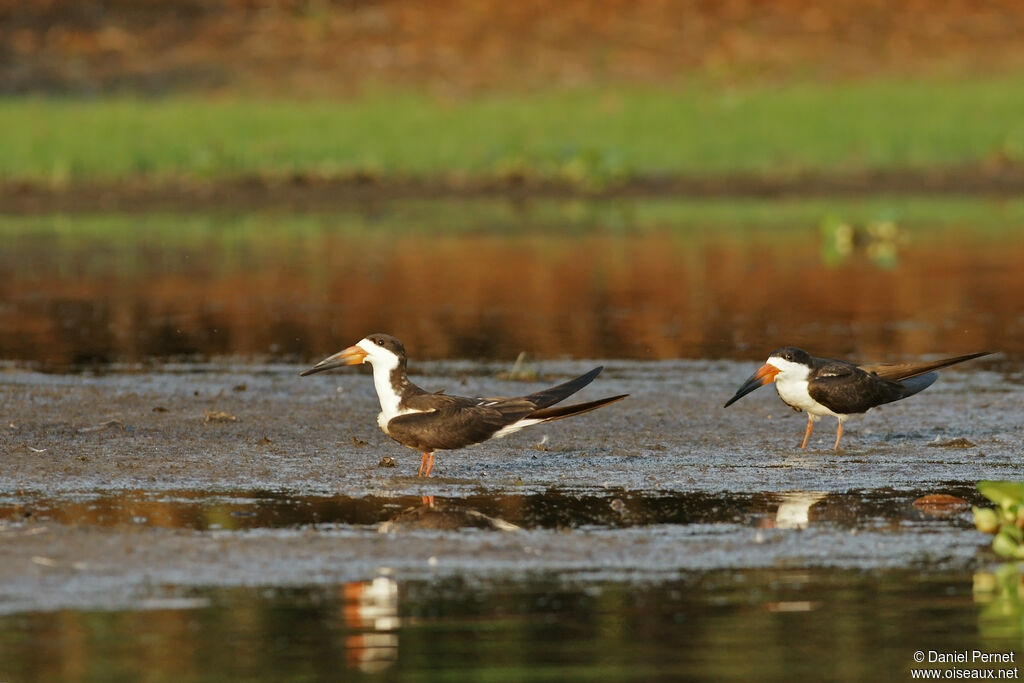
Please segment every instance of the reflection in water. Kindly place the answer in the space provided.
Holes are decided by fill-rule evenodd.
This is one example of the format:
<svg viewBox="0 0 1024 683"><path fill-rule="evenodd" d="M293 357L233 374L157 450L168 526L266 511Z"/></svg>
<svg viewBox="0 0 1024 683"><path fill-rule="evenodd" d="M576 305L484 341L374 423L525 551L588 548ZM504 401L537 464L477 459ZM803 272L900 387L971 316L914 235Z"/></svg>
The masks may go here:
<svg viewBox="0 0 1024 683"><path fill-rule="evenodd" d="M470 528L506 531L516 531L522 528L504 520L486 515L475 509L449 503L438 503L433 495L423 496L422 505L408 508L380 525L377 530L382 533L389 533L406 529L421 529L452 530Z"/></svg>
<svg viewBox="0 0 1024 683"><path fill-rule="evenodd" d="M400 336L416 358L514 359L524 350L534 357L649 358L760 357L785 342L828 355L883 359L984 348L1024 354L1024 324L1017 295L1024 285L1024 246L1015 212L999 222L1000 206L981 205L976 213L997 216L998 228L937 226L909 220L890 238L856 230L821 233L814 208L786 223L787 203L762 203L744 213L717 215L715 207L606 203L590 205L546 203L517 207L497 202L394 207L388 211L330 215L215 217L163 216L0 219L8 233L0 257L0 358L40 361L52 367L184 356L236 355L307 362L376 330Z"/></svg>
<svg viewBox="0 0 1024 683"><path fill-rule="evenodd" d="M340 680L350 674L381 672L400 680L904 680L915 650L959 651L976 649L1007 652L1020 648L1020 631L1008 636L976 628L985 609L972 601L970 576L914 569L865 571L828 568L812 570L718 570L637 583L607 580L567 581L555 572L516 578L496 576L399 582L385 575L354 585L328 587L262 588L214 588L197 591L211 606L197 609L86 611L17 614L0 617L0 677L4 680Z"/></svg>
<svg viewBox="0 0 1024 683"><path fill-rule="evenodd" d="M810 521L810 508L815 504L824 499L828 494L822 491L795 491L778 494L779 506L776 512L774 527L782 529L803 529L807 527Z"/></svg>
<svg viewBox="0 0 1024 683"><path fill-rule="evenodd" d="M1017 563L1007 562L1000 565L993 571L977 571L973 577L973 592L974 600L983 607L979 617L980 630L986 635L1019 638L1024 636L1024 578Z"/></svg>
<svg viewBox="0 0 1024 683"><path fill-rule="evenodd" d="M822 224L821 229L823 262L832 265L839 265L861 253L871 262L883 268L892 268L898 266L899 250L906 245L906 237L894 222L886 220L869 222L865 225L854 225L830 216Z"/></svg>
<svg viewBox="0 0 1024 683"><path fill-rule="evenodd" d="M46 499L23 495L0 499L0 525L47 522L84 526L140 525L201 530L235 530L300 527L310 525L351 525L375 528L382 532L415 529L451 530L469 528L512 531L524 528L554 529L599 526L619 528L660 524L709 524L722 523L797 529L808 526L812 506L815 522L853 528L930 520L931 514L913 503L933 491L892 491L887 489L838 493L811 491L765 493L633 491L610 488L596 493L555 489L529 494L483 494L460 497L411 496L367 496L363 497L299 495L269 491L235 492L97 492L94 496L69 499ZM975 486L945 486L944 493L961 501L979 499Z"/></svg>
<svg viewBox="0 0 1024 683"><path fill-rule="evenodd" d="M345 648L348 667L368 673L377 673L385 670L394 664L398 656L399 637L397 631L400 625L398 614L398 585L389 569L382 568L378 576L368 581L346 583L341 587L344 604L344 622L346 627Z"/></svg>

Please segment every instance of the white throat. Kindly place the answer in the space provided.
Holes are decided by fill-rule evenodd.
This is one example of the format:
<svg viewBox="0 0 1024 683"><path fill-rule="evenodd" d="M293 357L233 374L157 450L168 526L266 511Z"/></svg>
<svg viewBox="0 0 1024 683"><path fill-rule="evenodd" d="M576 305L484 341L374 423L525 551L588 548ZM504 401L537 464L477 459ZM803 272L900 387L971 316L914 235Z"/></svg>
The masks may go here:
<svg viewBox="0 0 1024 683"><path fill-rule="evenodd" d="M370 363L373 369L374 385L381 407L381 412L378 416L378 425L385 433L389 434L388 425L391 420L398 416L421 411L400 408L401 398L392 383L392 373L399 367L400 361L398 357L389 351L382 349L372 342L364 339L358 345L368 353L364 362Z"/></svg>
<svg viewBox="0 0 1024 683"><path fill-rule="evenodd" d="M775 385L780 398L786 403L807 413L813 421L824 415L830 415L838 417L838 415L813 399L809 394L808 377L810 371L809 367L779 358L773 357L768 360L769 364L779 369L779 373L775 376Z"/></svg>
<svg viewBox="0 0 1024 683"><path fill-rule="evenodd" d="M401 413L399 406L401 399L392 386L391 377L392 372L398 365L398 359L390 355L378 354L371 363L373 371L375 389L381 406L381 413L379 420L383 425Z"/></svg>

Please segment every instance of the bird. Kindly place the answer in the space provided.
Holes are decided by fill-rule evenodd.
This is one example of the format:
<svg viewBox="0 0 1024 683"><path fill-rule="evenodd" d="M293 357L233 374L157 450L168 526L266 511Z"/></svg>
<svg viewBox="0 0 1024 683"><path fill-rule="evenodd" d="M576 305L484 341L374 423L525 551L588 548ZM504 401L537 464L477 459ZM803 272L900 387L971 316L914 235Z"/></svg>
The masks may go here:
<svg viewBox="0 0 1024 683"><path fill-rule="evenodd" d="M590 384L604 368L599 366L580 376L559 385L521 397L470 398L450 395L440 392L431 393L413 384L407 376L407 353L401 341L389 334L375 333L367 336L355 344L323 360L299 374L306 376L346 365L371 364L376 392L382 408L377 421L383 432L397 442L422 453L418 477L429 477L433 468L435 451L457 449L510 434L525 427L585 413L626 398L628 393L567 406L554 405Z"/></svg>
<svg viewBox="0 0 1024 683"><path fill-rule="evenodd" d="M818 358L799 348L788 346L772 351L766 362L748 378L725 404L726 408L761 386L774 382L781 400L798 412L807 412L808 422L800 448L805 450L815 422L823 416L830 415L838 419L834 449L838 451L845 420L853 414L865 413L875 407L912 396L929 387L939 377L935 370L987 355L991 352L981 352L926 362L859 364L843 360Z"/></svg>

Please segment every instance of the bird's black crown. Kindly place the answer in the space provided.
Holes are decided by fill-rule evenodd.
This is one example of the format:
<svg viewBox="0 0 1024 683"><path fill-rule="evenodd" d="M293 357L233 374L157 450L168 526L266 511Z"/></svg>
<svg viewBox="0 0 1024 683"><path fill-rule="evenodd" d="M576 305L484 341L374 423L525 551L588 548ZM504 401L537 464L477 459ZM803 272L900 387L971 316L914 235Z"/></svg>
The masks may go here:
<svg viewBox="0 0 1024 683"><path fill-rule="evenodd" d="M375 344L392 352L400 358L406 358L406 351L401 341L393 336L383 333L376 333L366 336L367 339Z"/></svg>
<svg viewBox="0 0 1024 683"><path fill-rule="evenodd" d="M772 352L769 357L777 357L792 362L806 365L810 365L811 356L805 351L796 347L782 347Z"/></svg>

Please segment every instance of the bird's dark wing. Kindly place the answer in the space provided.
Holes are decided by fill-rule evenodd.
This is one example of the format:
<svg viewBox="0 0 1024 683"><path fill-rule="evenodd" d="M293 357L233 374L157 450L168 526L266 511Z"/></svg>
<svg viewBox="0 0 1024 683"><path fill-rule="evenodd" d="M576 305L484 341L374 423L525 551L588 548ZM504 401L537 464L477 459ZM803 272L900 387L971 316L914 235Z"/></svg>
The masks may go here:
<svg viewBox="0 0 1024 683"><path fill-rule="evenodd" d="M412 413L393 418L387 425L387 434L404 445L426 451L455 449L487 440L502 428L534 412L534 405L526 399L473 399L447 396L441 397L430 397L449 399L443 402L434 402L428 412Z"/></svg>
<svg viewBox="0 0 1024 683"><path fill-rule="evenodd" d="M603 369L599 366L585 374L559 385L520 398L468 398L438 394L419 393L403 400L403 407L424 412L411 413L394 418L387 424L387 433L399 443L426 451L455 449L487 440L499 430L524 418L531 417L536 413L539 420L548 421L588 411L624 397L619 396L561 409L549 408L592 382Z"/></svg>
<svg viewBox="0 0 1024 683"><path fill-rule="evenodd" d="M430 393L416 388L417 392L402 399L401 408L420 411L440 410L455 407L472 405L477 400L439 393Z"/></svg>
<svg viewBox="0 0 1024 683"><path fill-rule="evenodd" d="M814 371L808 382L808 392L813 399L838 414L862 413L876 406L903 398L917 392L910 390L898 382L889 381L846 362L838 361L828 361Z"/></svg>
<svg viewBox="0 0 1024 683"><path fill-rule="evenodd" d="M990 352L980 352L933 361L923 362L889 363L867 364L858 366L868 373L873 373L885 380L900 381L921 375L955 364L990 354Z"/></svg>

